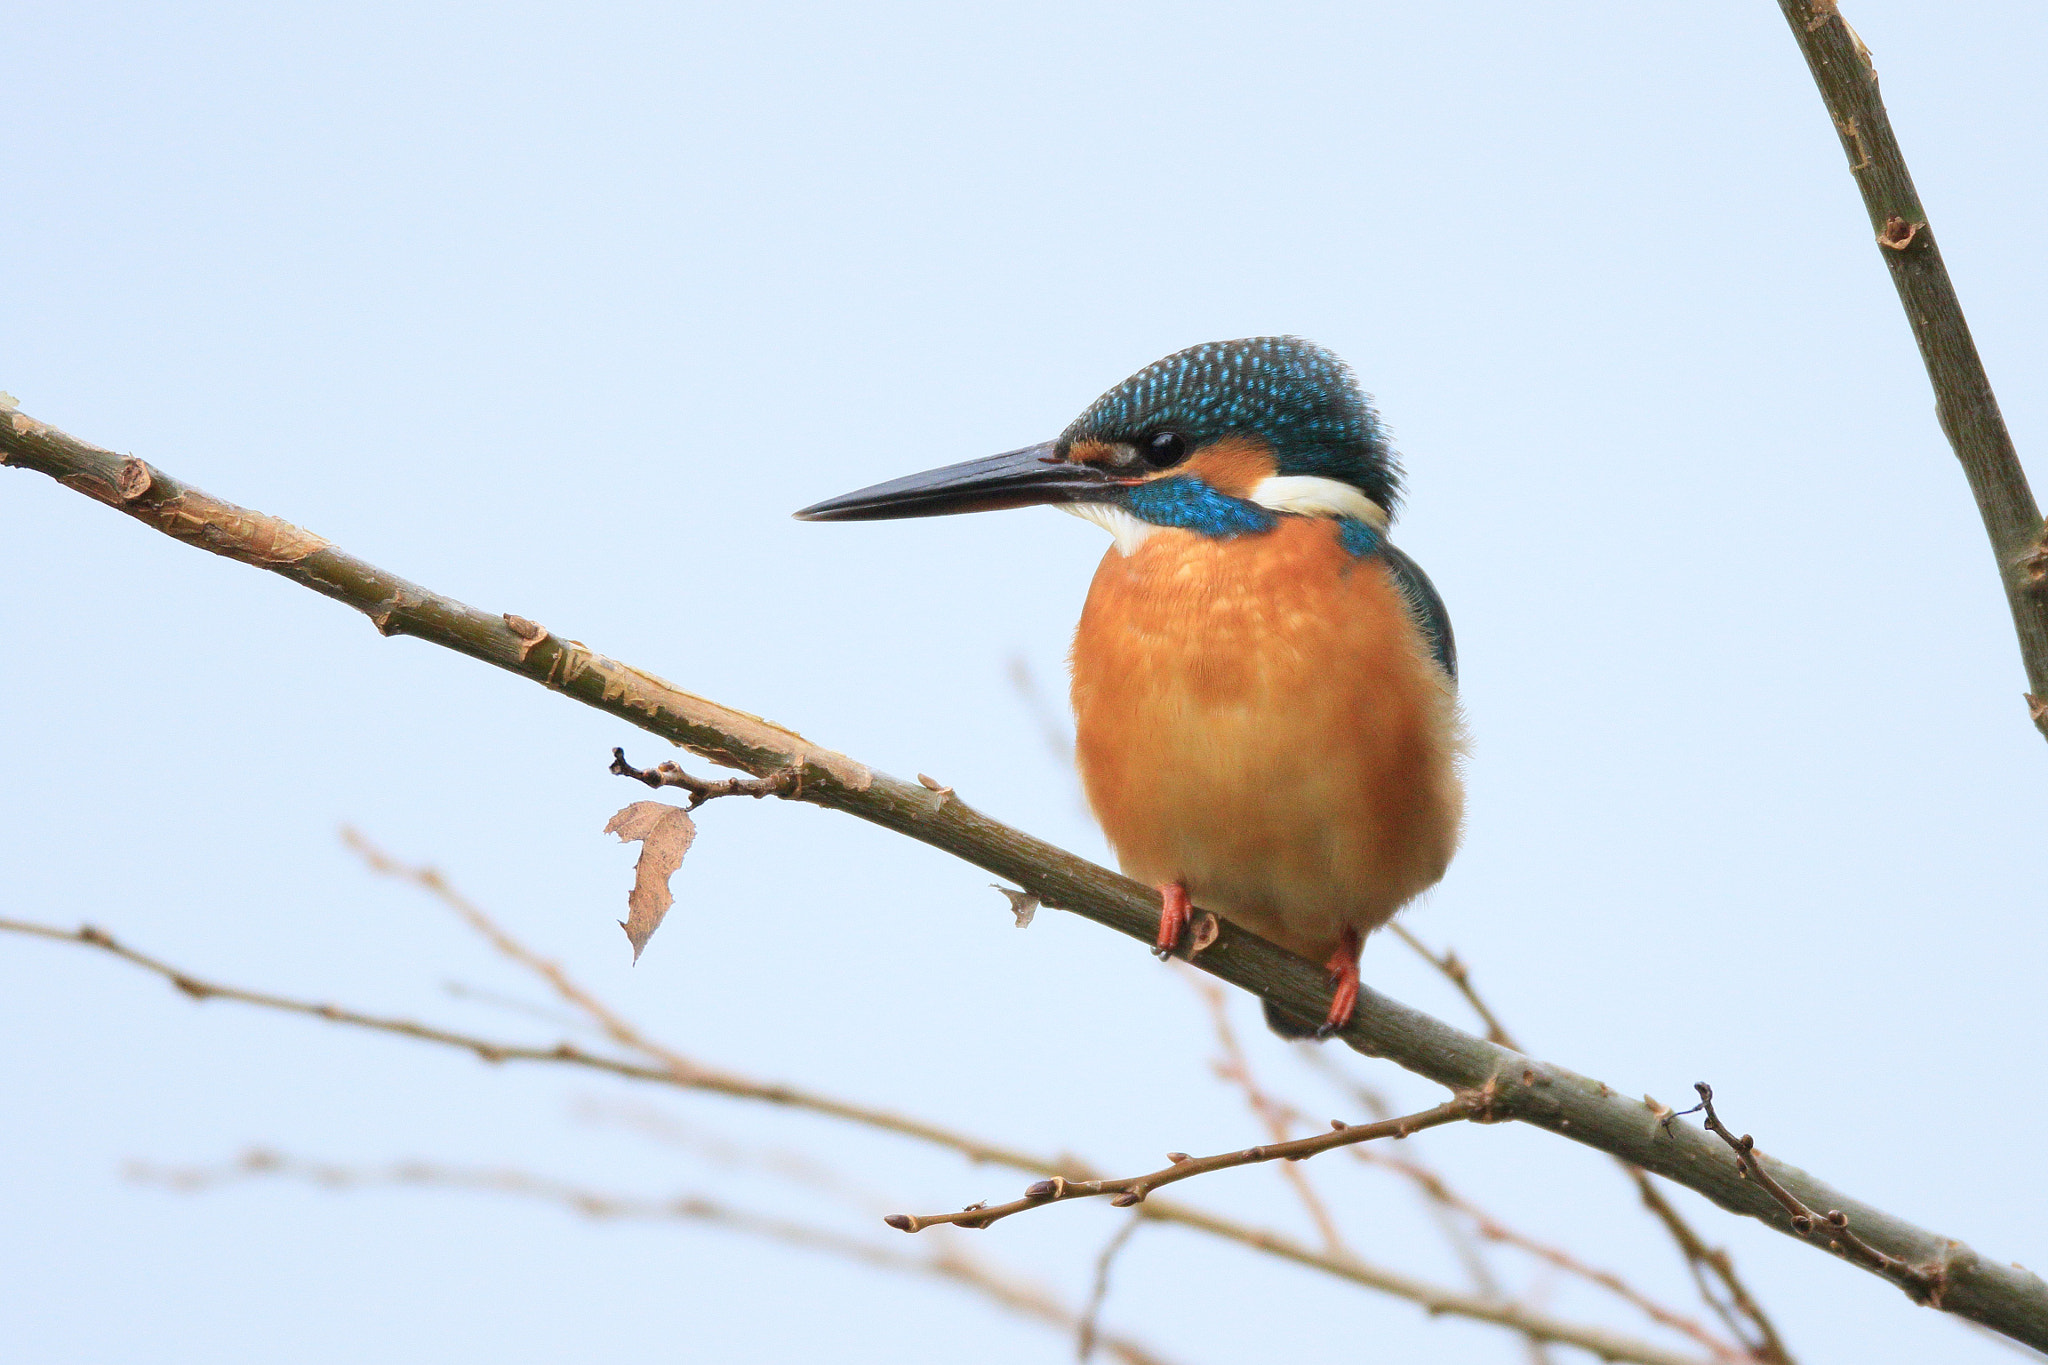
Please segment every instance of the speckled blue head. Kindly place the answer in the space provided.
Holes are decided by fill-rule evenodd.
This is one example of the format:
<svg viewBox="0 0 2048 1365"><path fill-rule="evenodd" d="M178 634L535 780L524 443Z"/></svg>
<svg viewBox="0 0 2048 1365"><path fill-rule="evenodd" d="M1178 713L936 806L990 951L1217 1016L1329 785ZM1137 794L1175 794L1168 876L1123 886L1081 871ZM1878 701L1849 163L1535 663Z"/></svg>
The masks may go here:
<svg viewBox="0 0 2048 1365"><path fill-rule="evenodd" d="M1253 337L1198 345L1162 358L1100 396L1058 437L1057 450L1063 456L1080 441L1136 443L1159 431L1176 431L1196 446L1230 436L1251 436L1270 446L1279 474L1330 478L1355 486L1392 515L1400 492L1400 471L1379 418L1349 367L1329 350L1297 337Z"/></svg>

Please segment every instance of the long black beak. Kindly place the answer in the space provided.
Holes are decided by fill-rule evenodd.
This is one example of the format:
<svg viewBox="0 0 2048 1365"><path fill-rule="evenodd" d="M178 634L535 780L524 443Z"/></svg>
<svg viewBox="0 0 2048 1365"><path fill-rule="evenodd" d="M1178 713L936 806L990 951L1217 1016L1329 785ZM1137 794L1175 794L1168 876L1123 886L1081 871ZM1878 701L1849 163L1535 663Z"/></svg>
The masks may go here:
<svg viewBox="0 0 2048 1365"><path fill-rule="evenodd" d="M809 521L850 521L918 517L1102 499L1107 490L1129 482L1090 465L1070 463L1055 456L1056 442L1045 443L923 472L822 501L794 513L796 518Z"/></svg>

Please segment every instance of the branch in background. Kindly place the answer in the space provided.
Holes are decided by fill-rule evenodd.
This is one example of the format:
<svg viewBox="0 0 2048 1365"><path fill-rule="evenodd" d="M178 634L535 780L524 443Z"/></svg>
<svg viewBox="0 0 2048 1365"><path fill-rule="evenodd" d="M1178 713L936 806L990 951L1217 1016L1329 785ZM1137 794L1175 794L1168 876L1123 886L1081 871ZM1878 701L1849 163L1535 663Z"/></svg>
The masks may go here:
<svg viewBox="0 0 2048 1365"><path fill-rule="evenodd" d="M1426 1187L1415 1185L1426 1212L1465 1269L1474 1289L1490 1298L1505 1299L1509 1297L1492 1268L1482 1247L1456 1213L1430 1197ZM1376 1119L1388 1117L1398 1111L1382 1092L1345 1072L1324 1050L1314 1047L1297 1049L1297 1056L1357 1102L1367 1114ZM1526 1342L1531 1365L1553 1365L1546 1344L1533 1339ZM1376 1156L1370 1148L1355 1148L1352 1154L1372 1165Z"/></svg>
<svg viewBox="0 0 2048 1365"><path fill-rule="evenodd" d="M129 1166L129 1178L190 1193L253 1178L299 1179L333 1191L383 1186L452 1188L528 1198L559 1205L590 1219L671 1220L709 1225L883 1269L938 1278L973 1291L1009 1311L1063 1332L1073 1333L1088 1324L1048 1290L945 1246L928 1256L910 1255L823 1228L763 1216L694 1194L657 1199L607 1193L514 1170L476 1169L409 1160L374 1169L307 1161L258 1148L223 1166L167 1168L138 1163ZM1123 1334L1109 1333L1096 1338L1104 1349L1127 1365L1166 1365L1164 1357Z"/></svg>
<svg viewBox="0 0 2048 1365"><path fill-rule="evenodd" d="M1612 1272L1595 1268L1562 1250L1517 1231L1459 1193L1440 1175L1413 1156L1396 1156L1372 1147L1351 1147L1351 1156L1406 1178L1428 1201L1431 1209L1447 1216L1439 1224L1462 1235L1467 1221L1450 1221L1449 1216L1468 1221L1483 1239L1515 1248L1555 1269L1611 1293L1653 1321L1704 1346L1716 1360L1770 1362L1771 1359L1746 1342L1740 1346L1716 1337L1697 1322L1657 1302ZM1311 1054L1336 1080L1374 1112L1388 1112L1383 1099ZM1265 1101L1283 1122L1303 1120L1303 1114L1269 1098ZM1500 1298L1500 1291L1476 1255L1467 1258L1468 1267L1477 1264L1488 1293ZM1452 1239L1462 1257L1467 1254L1462 1236ZM1731 1326L1731 1336L1741 1340L1743 1334Z"/></svg>
<svg viewBox="0 0 2048 1365"><path fill-rule="evenodd" d="M1273 1142L1285 1142L1291 1138L1293 1126L1309 1126L1296 1111L1274 1099L1259 1085L1229 1021L1227 1004L1222 988L1190 973L1188 977L1207 1007L1222 1055L1216 1067L1218 1076L1239 1088L1256 1116L1264 1123ZM1314 1188L1304 1167L1291 1161L1279 1169L1322 1236L1326 1249L1337 1255L1349 1251L1329 1209ZM1375 1113L1370 1116L1378 1121L1392 1118L1391 1113Z"/></svg>
<svg viewBox="0 0 2048 1365"><path fill-rule="evenodd" d="M689 1063L652 1065L594 1054L566 1043L545 1047L503 1042L423 1024L206 981L124 945L89 925L76 930L0 918L0 931L96 948L164 978L195 1002L218 998L451 1047L493 1063L520 1061L580 1067L631 1079L809 1111L926 1142L975 1160L1046 1175L1085 1170L1073 1161L1024 1153L900 1115L779 1084L757 1082ZM1646 1365L1699 1365L1698 1361L1621 1333L1566 1321L1532 1309L1450 1289L1351 1257L1332 1257L1275 1232L1170 1201L1150 1200L1137 1207L1138 1216L1193 1229L1366 1288L1412 1301L1430 1313L1487 1322L1548 1341L1579 1347L1608 1360Z"/></svg>
<svg viewBox="0 0 2048 1365"><path fill-rule="evenodd" d="M844 1174L799 1151L753 1142L741 1143L690 1124L651 1104L584 1097L575 1104L574 1113L585 1121L616 1126L648 1140L682 1151L717 1168L765 1173L879 1218L887 1202L876 1192L851 1181Z"/></svg>
<svg viewBox="0 0 2048 1365"><path fill-rule="evenodd" d="M2014 622L2028 682L2030 717L2048 737L2048 594L2034 571L2048 535L1888 117L1868 51L1838 12L1836 0L1778 0L1842 143L1884 261L1899 295L1935 393L1940 424L1965 472L1989 538Z"/></svg>
<svg viewBox="0 0 2048 1365"><path fill-rule="evenodd" d="M1025 707L1049 755L1061 769L1071 776L1075 774L1074 763L1075 736L1072 725L1057 706L1048 701L1027 658L1021 652L1010 656L1007 667L1007 679Z"/></svg>
<svg viewBox="0 0 2048 1365"><path fill-rule="evenodd" d="M1385 1121L1353 1126L1333 1119L1331 1132L1199 1158L1182 1153L1168 1153L1168 1166L1139 1176L1105 1179L1070 1180L1057 1175L1030 1185L1022 1198L1000 1205L975 1204L960 1212L925 1216L893 1214L885 1220L890 1226L911 1234L942 1223L980 1230L1014 1214L1068 1200L1110 1195L1112 1206L1129 1207L1141 1204L1153 1190L1197 1175L1276 1160L1298 1161L1350 1144L1386 1138L1404 1138L1428 1128L1465 1120L1484 1121L1485 1095L1460 1096L1431 1109Z"/></svg>
<svg viewBox="0 0 2048 1365"><path fill-rule="evenodd" d="M1161 908L1157 891L983 815L945 786L929 787L885 775L758 717L713 703L510 614L491 615L387 573L284 521L222 502L135 459L87 444L17 412L0 421L0 459L44 473L179 540L272 572L364 611L383 634L411 634L544 684L716 762L761 777L790 768L802 775L802 800L845 812L936 847L1008 880L1046 905L1066 909L1150 946ZM1630 1099L1605 1084L1474 1037L1369 989L1362 989L1353 1018L1338 1037L1358 1052L1388 1059L1455 1092L1487 1090L1492 1119L1523 1122L1596 1148L1686 1185L1726 1208L1795 1236L1783 1207L1743 1173L1730 1150L1703 1130L1659 1121L1669 1111L1647 1099ZM1947 1285L1942 1308L2038 1346L2048 1346L2048 1285L2040 1277L1843 1195L1794 1167L1776 1165L1771 1174L1808 1206L1844 1210L1871 1245L1913 1266L1938 1267ZM1299 1017L1321 1017L1329 995L1323 969L1227 922L1197 960L1198 967Z"/></svg>
<svg viewBox="0 0 2048 1365"><path fill-rule="evenodd" d="M1491 1042L1517 1052L1523 1051L1472 985L1468 967L1448 948L1440 955L1436 954L1405 926L1397 922L1387 926L1393 933L1446 977L1460 993L1485 1026L1485 1037Z"/></svg>
<svg viewBox="0 0 2048 1365"><path fill-rule="evenodd" d="M1709 1248L1642 1168L1624 1159L1616 1160L1635 1185L1642 1203L1661 1223L1678 1246L1702 1299L1755 1360L1765 1365L1793 1365L1792 1358L1767 1314L1741 1281L1726 1249ZM1519 1052L1523 1050L1476 989L1467 968L1449 948L1438 955L1404 926L1391 926L1404 942L1450 980L1487 1027L1489 1040ZM1712 1287L1717 1280L1726 1299Z"/></svg>
<svg viewBox="0 0 2048 1365"><path fill-rule="evenodd" d="M1090 1296L1081 1314L1077 1333L1076 1356L1083 1364L1091 1359L1098 1343L1097 1323L1108 1294L1111 1273L1115 1261L1141 1224L1141 1217L1134 1215L1126 1218L1123 1224L1104 1246L1097 1259Z"/></svg>

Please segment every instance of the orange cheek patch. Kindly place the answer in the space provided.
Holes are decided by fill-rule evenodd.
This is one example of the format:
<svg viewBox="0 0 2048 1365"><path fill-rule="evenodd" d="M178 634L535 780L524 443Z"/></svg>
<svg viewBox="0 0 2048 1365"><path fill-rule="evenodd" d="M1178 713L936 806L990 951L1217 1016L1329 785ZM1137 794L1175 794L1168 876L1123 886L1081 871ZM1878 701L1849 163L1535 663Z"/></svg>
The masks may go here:
<svg viewBox="0 0 2048 1365"><path fill-rule="evenodd" d="M1188 474L1198 478L1226 495L1245 498L1265 479L1274 476L1277 468L1269 447L1263 442L1248 437L1228 437L1202 447L1182 466L1167 472L1173 474Z"/></svg>
<svg viewBox="0 0 2048 1365"><path fill-rule="evenodd" d="M1097 440L1078 440L1070 448L1068 459L1072 463L1106 466L1114 463L1115 448L1111 444Z"/></svg>

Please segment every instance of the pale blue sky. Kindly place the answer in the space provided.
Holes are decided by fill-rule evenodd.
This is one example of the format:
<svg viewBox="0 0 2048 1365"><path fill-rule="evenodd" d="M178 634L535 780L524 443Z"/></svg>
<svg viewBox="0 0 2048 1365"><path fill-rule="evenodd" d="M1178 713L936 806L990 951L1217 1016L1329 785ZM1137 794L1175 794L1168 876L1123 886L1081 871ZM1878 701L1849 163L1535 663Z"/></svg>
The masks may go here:
<svg viewBox="0 0 2048 1365"><path fill-rule="evenodd" d="M491 610L510 610L893 771L934 773L983 808L1096 857L1103 849L1004 677L1019 654L1053 687L1101 533L1048 511L872 526L797 525L792 508L884 477L1044 439L1128 371L1189 343L1272 331L1310 335L1354 362L1406 454L1412 496L1395 534L1442 588L1457 628L1473 745L1466 850L1411 926L1458 949L1531 1045L1624 1091L1678 1100L1710 1078L1735 1125L1857 1195L2006 1258L2048 1264L2038 1153L2048 1102L2028 1076L2042 1027L2044 760L1984 541L1818 98L1772 3L1740 4L848 7L14 5L8 10L0 382L30 412ZM737 802L706 810L670 923L636 969L615 925L632 855L599 831L632 792L602 770L610 746L659 756L637 732L231 563L183 550L32 474L0 471L5 914L104 926L195 971L551 1041L549 1027L446 997L444 981L525 989L434 906L363 873L334 838L342 821L448 875L621 1007L699 1056L1121 1168L1251 1141L1252 1122L1208 1075L1208 1027L1189 990L1127 942L1051 912L1020 934L978 870L834 814ZM256 1142L339 1162L421 1156L514 1166L650 1194L701 1188L781 1214L815 1212L774 1182L721 1170L579 1116L579 1100L633 1092L209 1004L76 949L0 939L0 1340L10 1361L838 1360L1064 1360L1070 1345L950 1291L697 1229L594 1226L554 1210L450 1193L331 1194L275 1183L188 1198L123 1182L124 1160L211 1161ZM1954 8L1864 0L1852 5L2022 451L2045 435L2041 154L2048 10L2011 0ZM1107 1314L1180 1359L1523 1360L1516 1344L1160 1229L1127 1252ZM1881 1284L1686 1197L1711 1237L1732 1247L1804 1361L1998 1361L2012 1358ZM1602 1158L1507 1127L1431 1134L1427 1150L1503 1213L1683 1298L1684 1274ZM644 1096L703 1129L820 1151L905 1210L1007 1195L1021 1179L838 1127L703 1099ZM967 1244L1079 1294L1112 1214L1078 1207L1009 1222ZM1336 1169L1325 1178L1365 1252L1448 1280L1457 1270L1396 1186ZM1393 941L1373 942L1367 979L1461 1022L1457 1002ZM1221 1208L1301 1227L1271 1172L1237 1172L1203 1192ZM1281 1043L1256 1035L1260 1066L1311 1095ZM1421 1103L1432 1088L1359 1061L1360 1072ZM1560 1285L1558 1309L1628 1321Z"/></svg>

